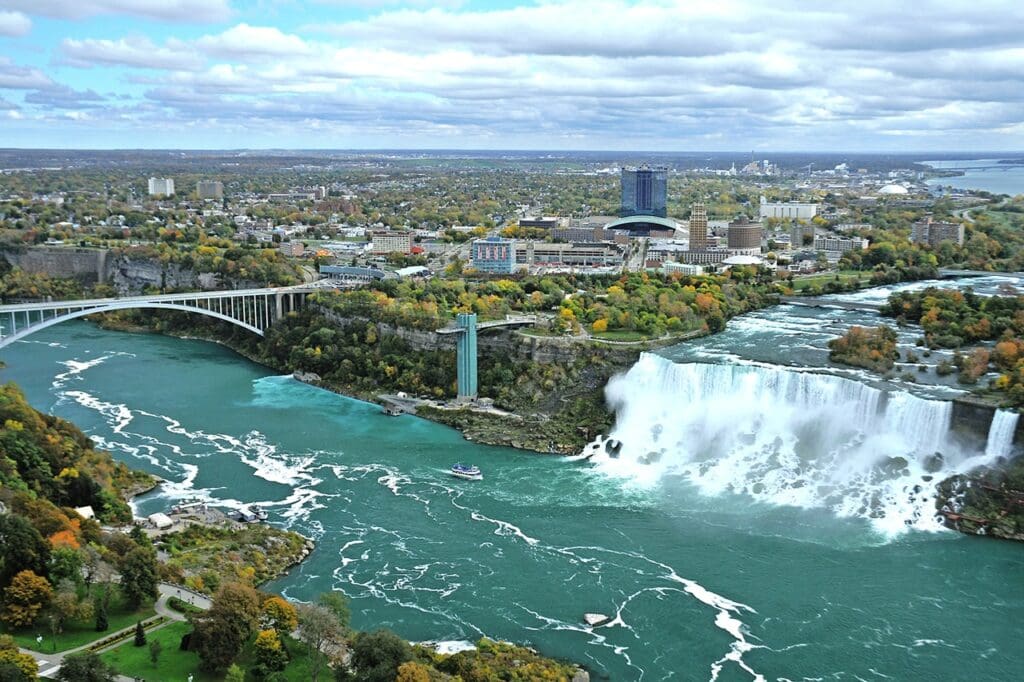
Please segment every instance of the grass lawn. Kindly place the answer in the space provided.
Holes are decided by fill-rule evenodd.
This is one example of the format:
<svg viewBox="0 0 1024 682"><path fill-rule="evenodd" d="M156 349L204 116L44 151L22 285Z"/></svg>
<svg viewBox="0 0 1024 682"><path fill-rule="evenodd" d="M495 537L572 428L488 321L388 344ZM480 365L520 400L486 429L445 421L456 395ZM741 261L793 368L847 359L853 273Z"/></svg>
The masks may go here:
<svg viewBox="0 0 1024 682"><path fill-rule="evenodd" d="M624 342L632 342L649 340L651 337L636 331L628 330L614 330L603 332L590 334L593 338Z"/></svg>
<svg viewBox="0 0 1024 682"><path fill-rule="evenodd" d="M184 682L191 673L197 682L213 682L222 678L200 670L198 656L195 652L180 651L179 646L181 637L191 630L191 624L184 622L175 622L147 634L147 646L136 647L132 638L113 650L101 654L101 658L121 674L129 677L156 680L180 680ZM163 648L156 667L150 662L148 642L159 640Z"/></svg>
<svg viewBox="0 0 1024 682"><path fill-rule="evenodd" d="M804 277L794 278L792 284L794 291L799 292L814 285L818 285L824 287L829 281L834 281L837 274L841 283L847 284L852 281L866 282L870 280L871 272L853 271L841 271L837 273L826 273L819 275L815 275Z"/></svg>
<svg viewBox="0 0 1024 682"><path fill-rule="evenodd" d="M135 647L132 639L118 647L101 655L102 659L117 670L120 675L149 680L187 680L189 675L193 675L194 682L215 682L223 677L200 670L200 659L196 653L179 650L180 638L192 629L188 622L176 622L147 634L147 646ZM296 640L288 638L287 646L292 658L284 672L284 679L296 682L307 682L312 678L309 671L310 663L306 647ZM251 640L236 661L238 665L247 670L255 664ZM163 648L156 667L150 661L148 643L155 640L160 642ZM325 667L321 674L321 679L330 679L330 673ZM247 680L254 680L252 673L247 673Z"/></svg>
<svg viewBox="0 0 1024 682"><path fill-rule="evenodd" d="M44 653L59 652L78 647L108 636L120 630L132 626L138 621L148 619L156 614L151 603L137 611L129 611L119 590L115 586L108 614L109 629L99 633L95 629L95 621L91 619L84 621L71 621L65 625L64 632L55 636L51 633L44 614L35 626L11 632L6 626L0 629L0 633L12 635L19 646ZM43 635L42 645L37 644L36 639L37 635Z"/></svg>

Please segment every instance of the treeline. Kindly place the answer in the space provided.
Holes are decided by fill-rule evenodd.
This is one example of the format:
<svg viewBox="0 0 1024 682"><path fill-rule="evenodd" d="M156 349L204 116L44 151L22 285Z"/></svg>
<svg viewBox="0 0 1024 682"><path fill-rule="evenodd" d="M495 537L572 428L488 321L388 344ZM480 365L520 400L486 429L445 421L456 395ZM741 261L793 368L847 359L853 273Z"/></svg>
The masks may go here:
<svg viewBox="0 0 1024 682"><path fill-rule="evenodd" d="M481 321L500 318L513 313L549 313L552 318L551 328L557 333L572 333L585 324L597 333L615 330L635 331L647 336L659 337L669 332L683 332L702 329L719 332L731 316L770 304L774 300L769 275L750 269L739 268L725 276L667 276L645 273L599 276L527 276L498 279L432 279L425 281L383 280L367 288L350 291L321 291L310 296L313 302L344 317L354 317L423 330L436 329L448 323L459 313L476 313Z"/></svg>
<svg viewBox="0 0 1024 682"><path fill-rule="evenodd" d="M999 296L979 296L973 292L930 287L922 291L893 293L881 313L902 322L922 325L924 335L919 343L930 348L957 349L952 362L938 368L939 373L951 373L954 367L958 370L960 383L973 384L992 369L1001 373L988 387L1008 406L1024 407L1024 297L1014 292Z"/></svg>

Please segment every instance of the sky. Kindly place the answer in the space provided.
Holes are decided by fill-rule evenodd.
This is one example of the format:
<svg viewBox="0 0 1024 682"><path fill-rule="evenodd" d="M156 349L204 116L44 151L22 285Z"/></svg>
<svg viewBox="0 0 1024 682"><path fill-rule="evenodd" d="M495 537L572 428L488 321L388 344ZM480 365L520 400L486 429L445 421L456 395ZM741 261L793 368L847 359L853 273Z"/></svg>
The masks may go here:
<svg viewBox="0 0 1024 682"><path fill-rule="evenodd" d="M338 149L366 148L711 151L1024 151L1024 3L1019 0L815 0L534 0L0 0L0 147L211 149L265 148Z"/></svg>

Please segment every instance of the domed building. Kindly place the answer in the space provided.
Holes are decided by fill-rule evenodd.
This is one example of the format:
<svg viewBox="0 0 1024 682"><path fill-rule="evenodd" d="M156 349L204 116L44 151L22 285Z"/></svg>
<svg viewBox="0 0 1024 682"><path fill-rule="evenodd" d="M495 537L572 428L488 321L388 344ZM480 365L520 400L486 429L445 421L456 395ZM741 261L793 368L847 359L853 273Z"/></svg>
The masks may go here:
<svg viewBox="0 0 1024 682"><path fill-rule="evenodd" d="M878 190L878 194L883 195L904 195L908 194L907 188L901 185L895 184L889 184L882 187Z"/></svg>

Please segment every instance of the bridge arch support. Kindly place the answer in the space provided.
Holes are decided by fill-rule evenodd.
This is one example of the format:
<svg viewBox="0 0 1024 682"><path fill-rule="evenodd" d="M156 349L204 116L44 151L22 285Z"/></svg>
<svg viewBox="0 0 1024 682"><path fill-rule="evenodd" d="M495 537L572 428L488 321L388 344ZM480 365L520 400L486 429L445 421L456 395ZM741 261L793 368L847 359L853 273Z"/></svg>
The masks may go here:
<svg viewBox="0 0 1024 682"><path fill-rule="evenodd" d="M0 339L0 348L22 339L36 332L56 325L66 321L98 313L132 309L158 309L173 310L199 314L219 319L240 327L260 336L264 336L264 331L244 321L214 310L177 303L163 302L130 301L120 302L112 301L111 303L71 311L38 321L32 322L27 326L12 333L3 335ZM74 301L67 304L73 305Z"/></svg>

